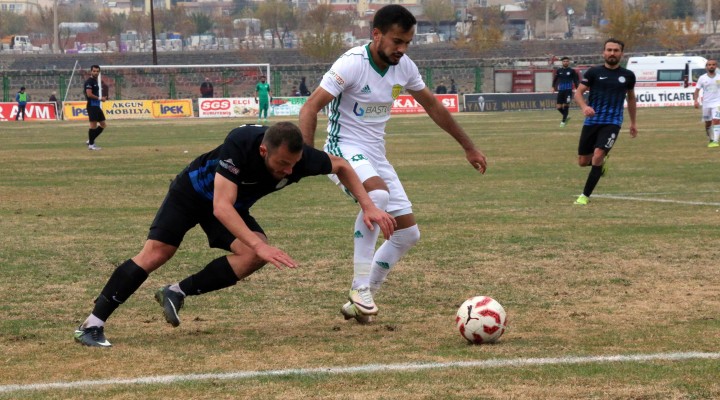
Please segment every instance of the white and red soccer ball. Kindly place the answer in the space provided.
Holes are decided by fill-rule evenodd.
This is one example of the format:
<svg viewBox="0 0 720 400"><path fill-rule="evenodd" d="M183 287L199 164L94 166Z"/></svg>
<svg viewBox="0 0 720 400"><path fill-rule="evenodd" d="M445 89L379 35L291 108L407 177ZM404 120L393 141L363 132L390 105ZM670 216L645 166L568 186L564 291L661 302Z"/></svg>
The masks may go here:
<svg viewBox="0 0 720 400"><path fill-rule="evenodd" d="M502 336L506 329L507 317L506 312L502 305L491 297L483 296L476 296L465 301L458 310L456 316L456 325L462 337L471 343L476 344L491 343L495 342Z"/></svg>

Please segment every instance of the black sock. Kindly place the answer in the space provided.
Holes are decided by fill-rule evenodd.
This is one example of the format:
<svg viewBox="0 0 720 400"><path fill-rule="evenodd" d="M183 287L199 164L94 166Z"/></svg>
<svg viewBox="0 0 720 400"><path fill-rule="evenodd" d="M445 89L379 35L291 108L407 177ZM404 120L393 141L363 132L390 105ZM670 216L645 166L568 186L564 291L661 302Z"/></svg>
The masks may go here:
<svg viewBox="0 0 720 400"><path fill-rule="evenodd" d="M95 129L95 133L94 136L93 141L98 138L103 131L105 129L102 127L98 127Z"/></svg>
<svg viewBox="0 0 720 400"><path fill-rule="evenodd" d="M563 116L563 122L566 121L569 113L569 108L563 107L561 113Z"/></svg>
<svg viewBox="0 0 720 400"><path fill-rule="evenodd" d="M179 283L181 289L187 296L198 295L221 289L235 285L239 280L229 263L227 257L223 256L210 262L206 267L197 273L186 278Z"/></svg>
<svg viewBox="0 0 720 400"><path fill-rule="evenodd" d="M563 110L565 109L564 108L560 107L562 108L558 108L557 111L562 114L564 118L565 115Z"/></svg>
<svg viewBox="0 0 720 400"><path fill-rule="evenodd" d="M95 303L92 313L102 321L106 321L114 311L136 291L148 277L148 273L137 265L131 258L117 267L102 290Z"/></svg>
<svg viewBox="0 0 720 400"><path fill-rule="evenodd" d="M593 165L588 176L583 193L585 196L589 197L592 193L602 175L602 166L595 166Z"/></svg>
<svg viewBox="0 0 720 400"><path fill-rule="evenodd" d="M88 130L88 143L89 145L93 145L94 144L95 134L94 135L95 129L92 128Z"/></svg>

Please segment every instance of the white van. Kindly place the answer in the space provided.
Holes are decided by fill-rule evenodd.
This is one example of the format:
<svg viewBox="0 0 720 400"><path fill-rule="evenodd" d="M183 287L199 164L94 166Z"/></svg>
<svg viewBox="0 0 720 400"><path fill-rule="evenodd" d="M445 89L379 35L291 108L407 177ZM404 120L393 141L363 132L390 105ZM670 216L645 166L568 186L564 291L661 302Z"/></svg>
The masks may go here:
<svg viewBox="0 0 720 400"><path fill-rule="evenodd" d="M660 88L681 87L685 87L694 86L700 76L705 73L705 65L707 61L704 57L696 56L688 56L680 54L681 55L654 56L632 57L628 58L627 68L635 73L637 82L636 87Z"/></svg>

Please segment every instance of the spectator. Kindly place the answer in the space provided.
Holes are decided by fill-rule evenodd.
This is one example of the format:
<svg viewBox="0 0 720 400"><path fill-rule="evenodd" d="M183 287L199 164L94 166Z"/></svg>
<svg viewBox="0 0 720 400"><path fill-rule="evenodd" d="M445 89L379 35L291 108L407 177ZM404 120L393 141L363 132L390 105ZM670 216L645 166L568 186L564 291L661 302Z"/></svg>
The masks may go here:
<svg viewBox="0 0 720 400"><path fill-rule="evenodd" d="M451 82L450 89L449 93L452 94L457 94L457 88L454 79L451 78L450 81Z"/></svg>
<svg viewBox="0 0 720 400"><path fill-rule="evenodd" d="M296 86L293 86L291 92L291 96L296 97L301 96L301 94L299 90L298 90Z"/></svg>
<svg viewBox="0 0 720 400"><path fill-rule="evenodd" d="M28 99L28 95L25 91L24 85L16 94L15 99L18 104L18 108L15 119L17 121L19 120L21 113L23 122L26 118L25 110Z"/></svg>
<svg viewBox="0 0 720 400"><path fill-rule="evenodd" d="M445 94L447 93L447 89L445 85L441 83L441 84L436 87L436 94Z"/></svg>
<svg viewBox="0 0 720 400"><path fill-rule="evenodd" d="M200 87L201 97L204 98L210 98L214 97L214 89L209 77L206 77L204 82L202 83Z"/></svg>
<svg viewBox="0 0 720 400"><path fill-rule="evenodd" d="M306 82L306 77L302 75L301 80L299 87L299 92L301 96L309 96L311 93L307 87Z"/></svg>
<svg viewBox="0 0 720 400"><path fill-rule="evenodd" d="M49 97L49 99L48 101L55 103L56 107L56 113L59 117L61 110L61 104L60 100L56 97L56 91L53 91Z"/></svg>

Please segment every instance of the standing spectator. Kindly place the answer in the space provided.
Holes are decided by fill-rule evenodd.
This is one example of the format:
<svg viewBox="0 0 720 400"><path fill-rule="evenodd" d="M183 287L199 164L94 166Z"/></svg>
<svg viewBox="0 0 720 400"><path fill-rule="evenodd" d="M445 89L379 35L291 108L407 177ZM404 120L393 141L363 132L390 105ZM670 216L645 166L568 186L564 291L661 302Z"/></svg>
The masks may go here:
<svg viewBox="0 0 720 400"><path fill-rule="evenodd" d="M291 96L296 97L297 97L301 95L299 90L298 90L296 86L293 86L291 92Z"/></svg>
<svg viewBox="0 0 720 400"><path fill-rule="evenodd" d="M201 84L200 89L201 97L204 98L210 98L214 97L214 88L212 82L211 82L209 77L206 77L204 82Z"/></svg>
<svg viewBox="0 0 720 400"><path fill-rule="evenodd" d="M442 83L436 87L435 93L438 94L446 94L447 92L447 87Z"/></svg>
<svg viewBox="0 0 720 400"><path fill-rule="evenodd" d="M91 65L91 76L85 82L84 86L87 102L86 106L90 127L88 133L89 138L86 143L89 150L100 150L101 148L95 145L95 141L100 135L106 127L106 119L103 111L101 107L101 102L107 100L103 92L101 97L100 90L101 84L98 79L100 72L100 65Z"/></svg>
<svg viewBox="0 0 720 400"><path fill-rule="evenodd" d="M301 80L299 87L299 91L301 96L309 96L311 93L308 88L306 84L306 77L302 75Z"/></svg>
<svg viewBox="0 0 720 400"><path fill-rule="evenodd" d="M695 109L700 108L699 95L702 89L702 120L704 121L706 134L709 140L708 147L720 147L719 141L720 137L720 110L717 109L720 105L720 84L716 75L717 62L714 58L706 61L706 74L703 74L697 81L696 89L693 95Z"/></svg>
<svg viewBox="0 0 720 400"><path fill-rule="evenodd" d="M574 69L569 67L570 61L568 57L561 57L562 67L555 71L552 84L553 91L557 91L556 107L563 117L559 127L565 127L567 122L570 118L568 117L569 111L569 106L572 101L573 95L573 90L577 88L579 83L579 78L577 73Z"/></svg>
<svg viewBox="0 0 720 400"><path fill-rule="evenodd" d="M600 179L607 172L607 160L609 152L617 141L623 120L625 99L627 102L627 108L630 119L630 134L633 138L637 136L636 115L636 98L634 90L636 78L633 72L620 66L620 61L623 55L624 45L622 41L612 38L605 41L603 53L604 64L590 68L585 74L575 93L575 99L586 118L581 133L578 149L578 163L580 167L592 166L590 171L583 192L574 203L578 205L588 205L589 198ZM587 103L582 95L589 90L590 94Z"/></svg>
<svg viewBox="0 0 720 400"><path fill-rule="evenodd" d="M26 118L26 105L28 100L28 96L25 90L24 86L16 93L15 99L18 104L18 108L15 120L18 121L22 113L22 120L24 121Z"/></svg>
<svg viewBox="0 0 720 400"><path fill-rule="evenodd" d="M53 91L49 97L49 101L55 103L56 107L56 114L59 120L59 117L61 113L61 104L60 100L56 97L56 91Z"/></svg>
<svg viewBox="0 0 720 400"><path fill-rule="evenodd" d="M449 93L452 94L457 94L457 88L454 79L451 78L450 80L451 84Z"/></svg>
<svg viewBox="0 0 720 400"><path fill-rule="evenodd" d="M270 103L272 100L270 85L266 82L266 78L263 74L260 78L260 82L257 83L256 88L256 95L255 100L256 104L259 104L258 117L258 123L259 125L264 114L264 123L268 123L268 111Z"/></svg>

